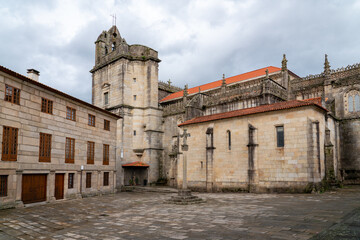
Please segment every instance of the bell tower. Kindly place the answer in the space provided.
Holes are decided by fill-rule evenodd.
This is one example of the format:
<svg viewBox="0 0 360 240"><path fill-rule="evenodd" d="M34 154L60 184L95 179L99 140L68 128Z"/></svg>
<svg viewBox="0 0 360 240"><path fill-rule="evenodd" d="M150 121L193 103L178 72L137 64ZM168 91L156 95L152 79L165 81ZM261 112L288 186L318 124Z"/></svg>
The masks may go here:
<svg viewBox="0 0 360 240"><path fill-rule="evenodd" d="M125 174L127 174L122 165L139 161L149 166L144 174L142 183L152 183L157 181L159 177L159 164L162 154L162 111L158 106L158 65L160 61L157 51L145 46L136 44L130 46L121 36L119 31L116 26L112 26L108 31L104 31L100 34L95 43L95 65L91 71L92 75L92 104L124 117L117 122L117 146L116 153L117 179L117 187L128 184Z"/></svg>

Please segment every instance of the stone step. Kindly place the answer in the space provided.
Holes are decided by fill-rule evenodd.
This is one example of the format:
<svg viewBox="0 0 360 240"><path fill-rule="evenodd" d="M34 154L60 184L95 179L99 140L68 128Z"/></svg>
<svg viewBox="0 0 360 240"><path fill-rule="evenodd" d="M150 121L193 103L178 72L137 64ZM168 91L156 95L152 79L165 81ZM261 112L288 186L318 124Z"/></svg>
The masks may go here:
<svg viewBox="0 0 360 240"><path fill-rule="evenodd" d="M153 187L135 186L123 186L121 189L121 191L130 192L151 192L168 193L177 193L178 191L177 189L169 187L161 187L157 186Z"/></svg>

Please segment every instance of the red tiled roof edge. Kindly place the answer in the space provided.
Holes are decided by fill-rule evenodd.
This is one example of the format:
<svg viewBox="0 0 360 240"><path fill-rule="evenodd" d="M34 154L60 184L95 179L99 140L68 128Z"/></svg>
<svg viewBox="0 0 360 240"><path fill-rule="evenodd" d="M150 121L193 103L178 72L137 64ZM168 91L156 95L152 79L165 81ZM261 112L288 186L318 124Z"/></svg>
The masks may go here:
<svg viewBox="0 0 360 240"><path fill-rule="evenodd" d="M269 70L269 74L272 74L281 71L281 68L276 67L272 66L267 66L269 67L266 67L247 72L239 74L234 76L228 77L226 79L227 83L229 81L231 82L226 84L231 84L235 83L240 82L254 78L265 76L265 70L267 69ZM188 90L189 95L193 94L197 92L200 86L201 90L201 91L205 91L209 90L214 89L221 86L221 84L222 80L218 80L216 81L215 81L203 84L202 85L190 88ZM161 102L165 102L177 99L183 97L183 90L171 94L167 96L160 100L159 99L160 104ZM246 78L234 81L233 79L236 78L240 78L246 75L251 75ZM208 88L208 85L213 85L212 87ZM291 74L293 74L292 71ZM202 88L207 88L205 89Z"/></svg>
<svg viewBox="0 0 360 240"><path fill-rule="evenodd" d="M121 167L149 167L149 165L145 163L138 161L134 162L121 165L123 166Z"/></svg>
<svg viewBox="0 0 360 240"><path fill-rule="evenodd" d="M96 110L104 113L111 116L119 119L121 117L108 111L101 108L95 106L91 104L79 99L65 93L53 88L39 82L33 80L20 74L13 71L0 65L0 71L1 71L14 77L22 80L29 83L43 88L56 94L58 94L64 97L68 98L72 100L80 103Z"/></svg>
<svg viewBox="0 0 360 240"><path fill-rule="evenodd" d="M308 106L315 106L327 112L329 111L318 104L319 98L304 100L295 100L277 103L250 108L242 109L229 112L221 113L194 118L186 121L178 125L179 127L192 124L205 122L218 120L230 118L243 116L255 114L268 112L288 109L301 107ZM320 105L321 103L321 97L320 99Z"/></svg>

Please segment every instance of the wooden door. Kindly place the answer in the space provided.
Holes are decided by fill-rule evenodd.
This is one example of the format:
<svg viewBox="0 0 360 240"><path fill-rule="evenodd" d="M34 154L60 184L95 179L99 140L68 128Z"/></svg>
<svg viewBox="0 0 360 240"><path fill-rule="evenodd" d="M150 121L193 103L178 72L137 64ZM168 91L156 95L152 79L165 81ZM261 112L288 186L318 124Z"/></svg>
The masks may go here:
<svg viewBox="0 0 360 240"><path fill-rule="evenodd" d="M64 174L56 174L55 177L55 197L58 201L58 199L63 199L64 197Z"/></svg>
<svg viewBox="0 0 360 240"><path fill-rule="evenodd" d="M22 175L22 200L24 204L38 202L46 201L47 176L46 174L26 174Z"/></svg>

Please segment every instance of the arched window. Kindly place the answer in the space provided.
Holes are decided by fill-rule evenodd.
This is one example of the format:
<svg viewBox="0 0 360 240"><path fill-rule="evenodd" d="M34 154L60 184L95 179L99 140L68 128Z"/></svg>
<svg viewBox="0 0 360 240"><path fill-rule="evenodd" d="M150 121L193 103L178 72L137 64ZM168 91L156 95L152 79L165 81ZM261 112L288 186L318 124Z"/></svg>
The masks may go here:
<svg viewBox="0 0 360 240"><path fill-rule="evenodd" d="M227 134L228 146L228 150L231 150L231 131L229 130L227 130Z"/></svg>
<svg viewBox="0 0 360 240"><path fill-rule="evenodd" d="M105 54L108 54L108 49L109 48L105 47Z"/></svg>
<svg viewBox="0 0 360 240"><path fill-rule="evenodd" d="M344 98L345 110L346 112L351 113L360 112L360 92L357 90L354 89L345 94Z"/></svg>
<svg viewBox="0 0 360 240"><path fill-rule="evenodd" d="M116 48L115 42L113 42L112 45L112 50L113 52Z"/></svg>
<svg viewBox="0 0 360 240"><path fill-rule="evenodd" d="M348 101L349 109L348 107L349 110L347 111L352 112L353 112L353 96L349 96Z"/></svg>
<svg viewBox="0 0 360 240"><path fill-rule="evenodd" d="M355 105L354 103L355 107L355 112L356 112L360 111L360 98L358 93L357 95L356 93L355 97L354 101L355 99Z"/></svg>

